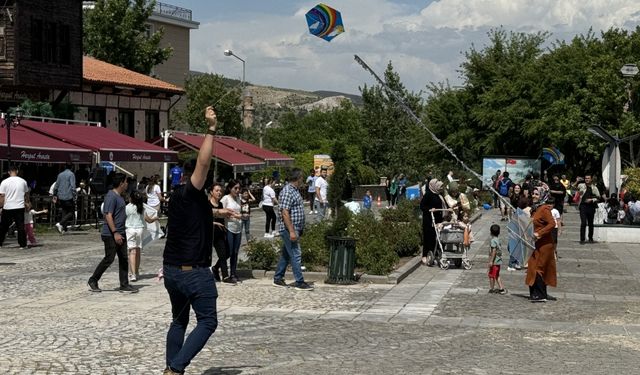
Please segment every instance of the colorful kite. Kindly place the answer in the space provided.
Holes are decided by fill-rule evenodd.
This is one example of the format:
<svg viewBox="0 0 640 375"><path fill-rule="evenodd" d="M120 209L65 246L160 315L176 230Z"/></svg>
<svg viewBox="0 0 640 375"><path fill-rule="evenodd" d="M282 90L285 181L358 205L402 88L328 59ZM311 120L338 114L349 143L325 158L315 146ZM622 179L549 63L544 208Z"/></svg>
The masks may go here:
<svg viewBox="0 0 640 375"><path fill-rule="evenodd" d="M310 33L327 41L330 41L338 35L344 32L344 28L340 12L322 3L320 3L306 13L306 17Z"/></svg>
<svg viewBox="0 0 640 375"><path fill-rule="evenodd" d="M565 165L564 156L557 147L551 147L543 148L542 151L542 155L541 157L548 161L553 165Z"/></svg>

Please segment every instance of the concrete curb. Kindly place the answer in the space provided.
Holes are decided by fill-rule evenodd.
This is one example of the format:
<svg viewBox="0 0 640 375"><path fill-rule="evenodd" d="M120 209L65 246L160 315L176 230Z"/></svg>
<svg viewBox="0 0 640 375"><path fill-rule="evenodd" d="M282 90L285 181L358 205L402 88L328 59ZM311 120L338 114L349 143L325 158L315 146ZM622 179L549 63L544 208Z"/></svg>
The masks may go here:
<svg viewBox="0 0 640 375"><path fill-rule="evenodd" d="M418 268L421 264L421 255L419 255L414 257L402 266L388 275L376 275L362 274L357 282L359 283L382 284L398 284ZM244 278L252 278L256 279L269 278L274 279L275 271L240 269L237 272L239 277ZM323 282L327 279L327 274L323 272L303 272L306 281ZM471 223L475 223L482 216L482 212L478 211L470 220Z"/></svg>

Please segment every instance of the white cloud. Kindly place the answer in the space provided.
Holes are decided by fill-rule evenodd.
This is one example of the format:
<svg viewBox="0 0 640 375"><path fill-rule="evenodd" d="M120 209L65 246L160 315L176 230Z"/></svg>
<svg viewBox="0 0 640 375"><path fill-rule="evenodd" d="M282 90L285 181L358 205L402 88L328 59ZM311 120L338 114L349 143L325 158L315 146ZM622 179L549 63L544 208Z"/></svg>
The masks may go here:
<svg viewBox="0 0 640 375"><path fill-rule="evenodd" d="M246 61L247 79L253 83L310 90L330 90L357 93L360 85L373 83L373 79L352 59L356 53L381 75L390 59L408 89L421 90L430 82L449 80L453 84L460 83L457 70L463 59L462 53L468 50L472 43L480 47L487 42L486 32L491 28L503 26L506 30L525 31L547 30L553 32L553 38L562 38L586 32L591 26L596 31L613 27L635 27L640 21L640 2L633 0L444 0L429 3L419 12L408 13L407 8L387 0L343 0L337 8L341 11L346 31L328 43L307 33L304 15L316 2L307 2L290 14L265 14L251 18L201 24L200 29L192 31L191 62L192 69L218 73L235 78L241 77L241 62L223 55L223 49L231 49Z"/></svg>

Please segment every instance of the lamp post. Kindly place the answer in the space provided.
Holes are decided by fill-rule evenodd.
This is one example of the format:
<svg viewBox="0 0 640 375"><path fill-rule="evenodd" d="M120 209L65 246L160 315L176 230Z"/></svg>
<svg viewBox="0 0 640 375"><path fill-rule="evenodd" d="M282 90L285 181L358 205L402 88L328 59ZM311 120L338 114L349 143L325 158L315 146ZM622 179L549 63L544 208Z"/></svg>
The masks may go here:
<svg viewBox="0 0 640 375"><path fill-rule="evenodd" d="M628 78L630 79L636 76L640 71L635 64L625 64L620 71L624 78ZM624 107L623 112L627 112L631 109L632 99L631 83L628 80L625 85L625 87L627 90L628 100Z"/></svg>
<svg viewBox="0 0 640 375"><path fill-rule="evenodd" d="M242 63L242 70L243 68L242 75L242 81L241 85L244 92L245 78L245 60L241 58L235 54L230 50L225 50L224 53L225 56L232 56L241 61Z"/></svg>
<svg viewBox="0 0 640 375"><path fill-rule="evenodd" d="M1 125L0 123L0 127L6 127L7 131L7 154L8 166L11 167L11 128L19 126L22 119L23 114L23 110L18 106L13 114L9 113L2 113L0 116L3 120Z"/></svg>
<svg viewBox="0 0 640 375"><path fill-rule="evenodd" d="M269 121L268 123L260 127L259 143L259 147L262 148L263 146L263 134L266 128L273 124L273 121Z"/></svg>

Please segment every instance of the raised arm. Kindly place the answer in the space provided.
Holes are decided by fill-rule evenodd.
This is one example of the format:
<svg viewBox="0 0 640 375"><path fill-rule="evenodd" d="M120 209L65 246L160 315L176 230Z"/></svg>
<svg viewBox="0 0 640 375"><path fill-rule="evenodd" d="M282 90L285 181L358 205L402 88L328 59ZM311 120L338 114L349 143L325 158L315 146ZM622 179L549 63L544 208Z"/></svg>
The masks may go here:
<svg viewBox="0 0 640 375"><path fill-rule="evenodd" d="M212 106L208 106L205 111L205 117L208 125L208 129L206 133L205 138L199 151L195 168L190 178L191 184L197 189L201 191L204 186L211 161L212 155L214 148L214 137L217 125L217 120L215 112Z"/></svg>

